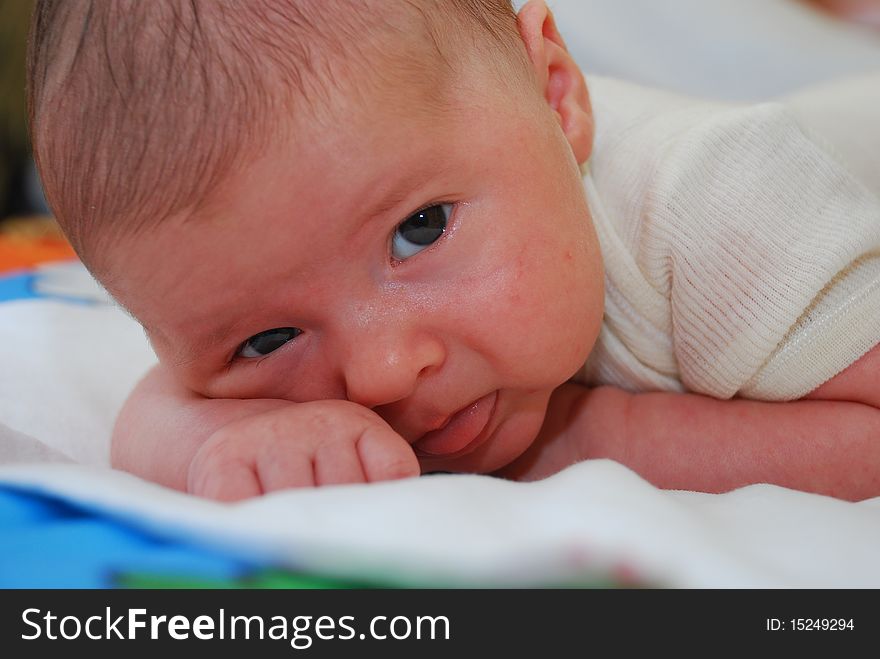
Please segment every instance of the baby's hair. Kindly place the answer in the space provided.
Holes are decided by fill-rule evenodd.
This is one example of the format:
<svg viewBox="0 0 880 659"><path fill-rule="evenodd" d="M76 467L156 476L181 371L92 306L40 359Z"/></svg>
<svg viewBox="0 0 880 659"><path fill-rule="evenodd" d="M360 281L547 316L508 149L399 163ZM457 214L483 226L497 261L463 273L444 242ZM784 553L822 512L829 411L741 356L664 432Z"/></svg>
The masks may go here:
<svg viewBox="0 0 880 659"><path fill-rule="evenodd" d="M142 232L173 214L196 210L234 168L264 149L282 117L316 116L333 88L373 75L440 86L461 63L500 66L527 64L510 0L397 0L393 3L347 0L38 0L34 12L28 58L28 104L34 152L50 207L76 250L93 271L100 270L100 250L119 236Z"/></svg>

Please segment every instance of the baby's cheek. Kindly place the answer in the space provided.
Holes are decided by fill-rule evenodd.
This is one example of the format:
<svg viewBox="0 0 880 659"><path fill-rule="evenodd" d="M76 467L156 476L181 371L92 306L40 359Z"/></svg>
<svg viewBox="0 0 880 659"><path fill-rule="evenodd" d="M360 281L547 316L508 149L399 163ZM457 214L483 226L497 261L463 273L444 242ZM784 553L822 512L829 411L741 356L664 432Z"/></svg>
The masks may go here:
<svg viewBox="0 0 880 659"><path fill-rule="evenodd" d="M602 319L604 283L598 270L588 260L588 255L573 245L552 245L542 253L538 253L518 280L519 288L526 291L520 294L525 312L529 315L536 336L540 336L563 364L572 364L575 369L584 363L596 339Z"/></svg>
<svg viewBox="0 0 880 659"><path fill-rule="evenodd" d="M555 386L569 378L583 364L595 340L601 318L601 301L597 301L591 287L585 285L583 275L576 270L576 259L567 257L565 251L553 253L548 250L524 250L515 254L504 264L480 282L467 282L464 288L480 294L470 296L471 304L476 304L479 322L484 326L483 335L493 341L493 352L505 365L509 373L536 379L536 384Z"/></svg>

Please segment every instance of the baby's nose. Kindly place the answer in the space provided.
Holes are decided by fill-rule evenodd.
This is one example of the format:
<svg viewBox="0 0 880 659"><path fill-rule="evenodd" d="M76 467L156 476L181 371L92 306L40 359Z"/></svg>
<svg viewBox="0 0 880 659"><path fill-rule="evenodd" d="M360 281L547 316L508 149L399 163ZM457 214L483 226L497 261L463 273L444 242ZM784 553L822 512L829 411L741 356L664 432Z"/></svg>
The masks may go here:
<svg viewBox="0 0 880 659"><path fill-rule="evenodd" d="M343 367L347 399L369 408L385 405L404 399L412 394L422 379L442 365L446 357L445 348L439 339L426 333L394 331L374 333L354 343L348 353L348 358Z"/></svg>

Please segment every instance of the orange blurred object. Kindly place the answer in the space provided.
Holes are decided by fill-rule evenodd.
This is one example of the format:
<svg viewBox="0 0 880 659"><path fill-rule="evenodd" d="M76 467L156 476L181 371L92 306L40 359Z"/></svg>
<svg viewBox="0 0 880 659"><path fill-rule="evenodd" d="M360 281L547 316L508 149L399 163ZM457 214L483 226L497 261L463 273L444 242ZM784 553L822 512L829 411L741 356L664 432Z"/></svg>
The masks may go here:
<svg viewBox="0 0 880 659"><path fill-rule="evenodd" d="M803 0L804 2L830 14L839 19L862 24L876 28L880 28L880 0Z"/></svg>
<svg viewBox="0 0 880 659"><path fill-rule="evenodd" d="M32 267L39 264L54 261L75 259L77 255L50 218L29 218L25 220L11 220L4 222L0 229L0 273Z"/></svg>

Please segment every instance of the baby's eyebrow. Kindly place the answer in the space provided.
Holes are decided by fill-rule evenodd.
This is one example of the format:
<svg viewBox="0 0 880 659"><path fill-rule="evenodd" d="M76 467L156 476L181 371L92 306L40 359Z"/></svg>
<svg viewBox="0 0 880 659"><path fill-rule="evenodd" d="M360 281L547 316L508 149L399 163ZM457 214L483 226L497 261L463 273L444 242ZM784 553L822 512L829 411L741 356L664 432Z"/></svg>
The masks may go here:
<svg viewBox="0 0 880 659"><path fill-rule="evenodd" d="M382 217L396 210L412 197L413 191L425 187L431 180L446 176L453 170L450 166L433 161L430 165L417 167L410 170L383 193L375 205L371 207L364 219L364 225L373 220ZM414 203L419 204L425 202L433 201L426 199ZM413 208L403 212L413 211L417 209Z"/></svg>
<svg viewBox="0 0 880 659"><path fill-rule="evenodd" d="M197 361L207 353L219 353L222 347L224 354L228 348L227 342L236 329L238 322L234 320L210 328L201 332L197 331L190 337L185 333L176 337L172 337L160 330L142 323L144 329L152 341L161 343L164 347L172 352L171 362L179 366L190 364Z"/></svg>
<svg viewBox="0 0 880 659"><path fill-rule="evenodd" d="M210 328L208 331L196 334L194 339L184 344L184 354L189 356L192 361L194 361L206 354L218 353L222 350L224 354L229 350L230 346L229 342L235 331L239 322L232 321ZM236 338L236 346L239 340Z"/></svg>
<svg viewBox="0 0 880 659"><path fill-rule="evenodd" d="M381 202L371 209L367 218L367 221L382 217L394 210L407 200L409 193L400 188L389 194L383 197Z"/></svg>

